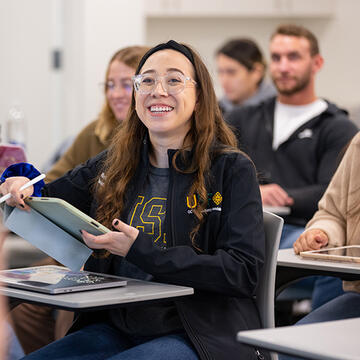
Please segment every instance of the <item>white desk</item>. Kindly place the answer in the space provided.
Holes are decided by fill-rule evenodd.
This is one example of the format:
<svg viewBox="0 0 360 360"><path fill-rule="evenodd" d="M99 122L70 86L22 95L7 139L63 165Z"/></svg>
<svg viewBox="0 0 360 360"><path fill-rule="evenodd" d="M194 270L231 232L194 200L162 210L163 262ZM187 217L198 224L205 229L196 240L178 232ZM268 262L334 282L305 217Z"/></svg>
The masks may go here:
<svg viewBox="0 0 360 360"><path fill-rule="evenodd" d="M124 287L69 293L52 295L20 289L10 288L2 288L1 292L6 296L11 298L25 300L22 302L34 302L38 304L42 304L68 310L92 310L98 308L114 307L118 305L154 300L190 295L194 293L193 288L159 283L128 279L128 284Z"/></svg>
<svg viewBox="0 0 360 360"><path fill-rule="evenodd" d="M344 280L360 280L360 264L339 262L332 261L312 260L303 258L295 254L293 249L282 249L278 251L276 278L276 294L278 295L283 289L294 281L307 276L315 275L332 276L339 277Z"/></svg>
<svg viewBox="0 0 360 360"><path fill-rule="evenodd" d="M360 328L360 318L351 319L327 322L306 325L279 327L280 328L246 331L242 331L237 334L237 339L239 342L264 348L269 350L310 359L333 360L360 360L359 330Z"/></svg>
<svg viewBox="0 0 360 360"><path fill-rule="evenodd" d="M291 211L291 209L290 207L282 206L263 206L263 210L266 211L273 213L280 216L289 215Z"/></svg>
<svg viewBox="0 0 360 360"><path fill-rule="evenodd" d="M296 268L311 269L326 271L332 271L330 272L338 271L344 273L356 274L360 275L360 263L349 263L332 261L316 260L305 259L300 256L295 254L293 248L290 249L283 249L279 250L277 260L277 265Z"/></svg>

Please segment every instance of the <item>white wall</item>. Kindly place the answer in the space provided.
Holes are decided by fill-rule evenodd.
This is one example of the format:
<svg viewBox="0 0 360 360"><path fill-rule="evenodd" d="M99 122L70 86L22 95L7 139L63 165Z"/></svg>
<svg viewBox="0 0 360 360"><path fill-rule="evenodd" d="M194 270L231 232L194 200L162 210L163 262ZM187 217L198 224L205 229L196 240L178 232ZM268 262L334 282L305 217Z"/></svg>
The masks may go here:
<svg viewBox="0 0 360 360"><path fill-rule="evenodd" d="M250 18L230 16L220 17L191 17L187 18L179 17L150 17L147 21L147 43L153 44L173 38L177 40L186 42L194 46L200 53L214 76L217 92L221 92L216 80L216 75L214 59L214 52L227 39L240 36L250 37L257 41L268 59L268 49L269 37L277 25L284 22L293 22L304 25L313 31L318 37L322 53L325 58L325 65L318 77L317 88L319 95L328 98L342 106L351 107L360 103L360 67L359 63L360 53L360 42L358 38L360 31L360 0L336 0L333 17L313 18L296 18L255 16Z"/></svg>
<svg viewBox="0 0 360 360"><path fill-rule="evenodd" d="M84 96L86 101L84 114L86 123L96 116L102 104L101 93L98 87L99 82L103 82L106 68L109 60L115 51L123 47L131 45L143 45L145 40L145 21L144 16L143 1L139 0L132 1L122 0L84 0L84 50L83 54L84 78ZM95 85L98 91L93 91Z"/></svg>
<svg viewBox="0 0 360 360"><path fill-rule="evenodd" d="M319 77L319 93L340 104L350 108L356 105L360 105L360 92L359 88L360 80L360 43L359 39L360 31L360 23L359 19L360 9L360 1L356 0L338 0L336 12L334 19L328 23L323 25L307 20L302 22L305 26L309 26L319 37L321 50L325 59L325 64L324 69Z"/></svg>
<svg viewBox="0 0 360 360"><path fill-rule="evenodd" d="M27 144L27 153L30 161L40 168L58 144L69 135L75 134L85 125L97 116L103 101L103 96L98 85L103 79L108 61L113 53L120 48L132 44L143 44L145 24L143 0L130 1L122 0L0 0L0 7L0 124L6 121L8 111L14 102L18 102L24 111L28 125ZM51 50L60 47L63 51L63 69L54 71L51 66Z"/></svg>
<svg viewBox="0 0 360 360"><path fill-rule="evenodd" d="M48 116L51 112L50 94L51 90L50 77L50 64L49 45L50 41L51 17L49 16L51 3L46 0L25 1L21 0L1 1L0 16L1 32L0 30L1 62L0 69L1 73L0 88L0 121L4 126L9 108L16 102L20 105L25 114L27 122L27 148L30 155L30 160L37 162L41 159L41 155L47 153L39 145L45 135L51 132L51 120Z"/></svg>
<svg viewBox="0 0 360 360"><path fill-rule="evenodd" d="M145 33L145 22L143 4L143 0L137 0L130 2L123 0L76 0L65 0L65 11L66 22L64 28L64 59L65 63L64 74L64 106L65 110L64 119L65 124L63 137L76 133L88 123L96 118L101 108L104 99L99 83L104 81L104 76L108 62L115 51L125 46L137 44L144 45Z"/></svg>

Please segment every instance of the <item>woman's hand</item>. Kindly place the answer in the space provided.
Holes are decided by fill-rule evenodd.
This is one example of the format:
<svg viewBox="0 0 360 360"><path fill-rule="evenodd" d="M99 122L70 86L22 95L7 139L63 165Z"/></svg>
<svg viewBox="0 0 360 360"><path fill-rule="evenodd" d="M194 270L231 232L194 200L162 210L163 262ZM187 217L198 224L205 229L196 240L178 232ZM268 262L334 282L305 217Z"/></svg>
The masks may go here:
<svg viewBox="0 0 360 360"><path fill-rule="evenodd" d="M96 236L89 233L83 230L82 231L83 238L87 246L93 249L104 249L108 250L111 254L119 255L125 257L138 236L139 230L133 227L126 224L118 219L113 219L113 227L120 231L117 232L112 231L103 235Z"/></svg>
<svg viewBox="0 0 360 360"><path fill-rule="evenodd" d="M27 177L17 176L19 177L11 177L7 178L5 182L0 185L0 193L3 195L10 193L12 196L5 202L10 206L15 207L19 207L17 208L22 209L29 210L30 208L24 201L25 198L32 195L34 191L34 187L30 186L22 191L19 191L20 187L26 184L29 180Z"/></svg>
<svg viewBox="0 0 360 360"><path fill-rule="evenodd" d="M327 234L323 231L319 229L310 229L301 234L300 236L295 242L293 246L295 253L298 254L303 251L317 250L327 245L329 240Z"/></svg>

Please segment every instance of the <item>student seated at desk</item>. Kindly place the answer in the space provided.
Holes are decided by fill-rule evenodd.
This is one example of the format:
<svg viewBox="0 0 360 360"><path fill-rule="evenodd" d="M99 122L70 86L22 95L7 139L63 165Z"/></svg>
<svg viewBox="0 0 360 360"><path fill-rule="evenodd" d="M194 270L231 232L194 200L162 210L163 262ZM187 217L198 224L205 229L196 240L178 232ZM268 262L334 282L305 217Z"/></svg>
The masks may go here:
<svg viewBox="0 0 360 360"><path fill-rule="evenodd" d="M209 73L199 56L188 46L171 41L152 48L141 60L134 78L135 90L128 115L116 134L108 152L104 152L57 180L42 187L43 195L63 198L114 230L105 235L93 236L83 231L83 240L95 251L84 267L89 270L194 287L196 295L175 300L113 309L106 311L81 314L75 323L71 334L27 356L26 359L66 359L72 356L82 356L87 359L231 359L239 357L246 359L258 359L261 355L257 349L243 346L236 342L236 331L261 327L254 296L264 258L264 239L262 205L254 166L247 156L236 149L236 138L222 119ZM28 179L23 177L14 177L6 180L0 187L0 192L14 194L7 204L21 208L27 207L23 200L33 192L30 188L21 192L17 191ZM265 351L262 358L269 358Z"/></svg>
<svg viewBox="0 0 360 360"><path fill-rule="evenodd" d="M316 250L326 246L360 245L360 169L359 165L360 159L360 132L353 139L344 156L326 191L319 203L319 209L307 225L306 230L294 243L294 250L297 254L303 251ZM326 321L345 319L355 317L360 317L360 281L343 281L343 287L346 293L330 301L315 310L300 320L297 324L305 324Z"/></svg>
<svg viewBox="0 0 360 360"><path fill-rule="evenodd" d="M114 134L116 128L125 118L130 107L132 92L132 78L141 58L149 48L142 46L129 46L115 52L108 63L102 88L104 96L104 103L98 118L86 126L76 137L69 148L53 166L46 176L46 183L57 179L68 171L104 150L108 147ZM55 311L49 307L23 303L10 312L16 333L24 349L27 354L63 336L71 324L73 314L62 310ZM34 265L58 264L54 259L47 258Z"/></svg>

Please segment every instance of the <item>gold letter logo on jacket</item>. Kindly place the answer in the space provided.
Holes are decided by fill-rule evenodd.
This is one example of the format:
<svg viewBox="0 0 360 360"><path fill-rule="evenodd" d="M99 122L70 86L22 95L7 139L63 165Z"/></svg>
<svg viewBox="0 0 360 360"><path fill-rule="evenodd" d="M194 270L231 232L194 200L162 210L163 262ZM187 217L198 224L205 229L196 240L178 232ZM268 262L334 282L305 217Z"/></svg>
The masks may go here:
<svg viewBox="0 0 360 360"><path fill-rule="evenodd" d="M194 203L190 204L190 200L188 196L187 197L186 199L187 203L187 207L191 209L196 207L197 205L197 201L196 196L197 195L193 194L193 202Z"/></svg>

